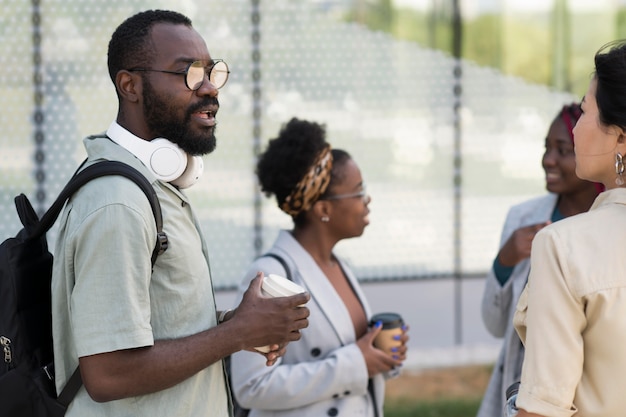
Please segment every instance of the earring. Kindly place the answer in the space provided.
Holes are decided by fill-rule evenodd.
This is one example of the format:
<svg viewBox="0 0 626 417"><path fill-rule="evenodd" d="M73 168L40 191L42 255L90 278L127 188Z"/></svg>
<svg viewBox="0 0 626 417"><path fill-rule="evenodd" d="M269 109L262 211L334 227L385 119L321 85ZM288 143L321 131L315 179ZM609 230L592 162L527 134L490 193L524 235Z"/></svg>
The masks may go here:
<svg viewBox="0 0 626 417"><path fill-rule="evenodd" d="M622 156L619 152L615 156L615 170L617 175L618 175L616 179L615 180L616 185L620 186L624 185L623 172L624 174L625 168Z"/></svg>
<svg viewBox="0 0 626 417"><path fill-rule="evenodd" d="M329 222L330 218L327 216L322 216L321 219L321 221L325 223Z"/></svg>

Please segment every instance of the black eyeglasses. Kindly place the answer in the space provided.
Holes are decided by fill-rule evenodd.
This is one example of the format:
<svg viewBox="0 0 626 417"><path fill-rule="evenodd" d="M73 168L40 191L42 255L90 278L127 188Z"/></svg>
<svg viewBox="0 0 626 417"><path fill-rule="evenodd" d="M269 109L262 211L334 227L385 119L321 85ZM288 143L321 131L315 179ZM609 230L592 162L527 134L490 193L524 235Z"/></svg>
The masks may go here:
<svg viewBox="0 0 626 417"><path fill-rule="evenodd" d="M175 71L161 70L145 68L136 68L128 69L128 71L135 71L156 72L172 74L185 76L185 83L188 89L192 91L196 91L203 85L206 75L208 75L209 80L216 89L223 87L227 81L230 72L226 63L220 59L212 60L211 66L205 66L203 61L195 61L189 64L185 70L181 72Z"/></svg>

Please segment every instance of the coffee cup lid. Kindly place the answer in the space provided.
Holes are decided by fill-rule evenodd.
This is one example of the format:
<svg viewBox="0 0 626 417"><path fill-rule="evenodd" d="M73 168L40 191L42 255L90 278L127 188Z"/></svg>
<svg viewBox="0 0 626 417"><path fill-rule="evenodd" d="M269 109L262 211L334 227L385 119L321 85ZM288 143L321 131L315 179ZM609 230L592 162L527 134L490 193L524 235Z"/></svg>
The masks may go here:
<svg viewBox="0 0 626 417"><path fill-rule="evenodd" d="M276 297L281 297L294 295L299 294L305 292L305 289L291 281L281 276L273 274L268 274L270 275L264 277L262 287L269 295Z"/></svg>
<svg viewBox="0 0 626 417"><path fill-rule="evenodd" d="M376 314L371 318L370 322L370 326L374 326L377 322L381 321L384 329L394 328L402 326L404 323L402 318L400 314L389 312L380 313Z"/></svg>

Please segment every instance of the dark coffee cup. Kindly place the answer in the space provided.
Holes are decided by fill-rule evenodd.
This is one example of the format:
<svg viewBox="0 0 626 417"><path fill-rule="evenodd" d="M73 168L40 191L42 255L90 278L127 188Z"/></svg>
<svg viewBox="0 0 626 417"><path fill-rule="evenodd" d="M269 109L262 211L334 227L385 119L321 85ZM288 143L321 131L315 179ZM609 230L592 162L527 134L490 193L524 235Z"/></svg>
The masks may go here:
<svg viewBox="0 0 626 417"><path fill-rule="evenodd" d="M402 341L394 339L394 337L403 333L402 329L404 322L400 314L387 312L385 313L379 313L373 316L370 321L370 326L375 326L377 322L382 322L382 328L380 332L374 340L374 346L384 351L390 355L393 355L392 348L402 346Z"/></svg>

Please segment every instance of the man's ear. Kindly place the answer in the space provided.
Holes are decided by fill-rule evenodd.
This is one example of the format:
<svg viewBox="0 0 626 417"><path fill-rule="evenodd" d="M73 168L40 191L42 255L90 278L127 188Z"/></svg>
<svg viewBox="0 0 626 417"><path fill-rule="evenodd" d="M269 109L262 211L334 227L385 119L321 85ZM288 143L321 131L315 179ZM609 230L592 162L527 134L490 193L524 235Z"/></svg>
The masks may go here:
<svg viewBox="0 0 626 417"><path fill-rule="evenodd" d="M116 88L121 99L129 101L134 103L139 101L139 98L142 93L142 88L141 77L132 72L124 70L120 70L116 76L115 82Z"/></svg>

